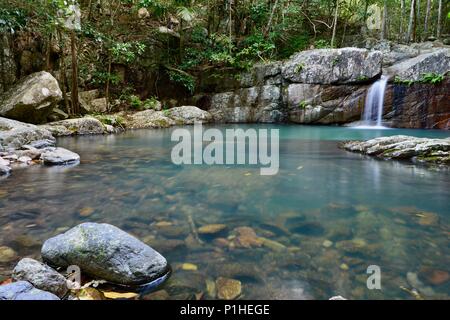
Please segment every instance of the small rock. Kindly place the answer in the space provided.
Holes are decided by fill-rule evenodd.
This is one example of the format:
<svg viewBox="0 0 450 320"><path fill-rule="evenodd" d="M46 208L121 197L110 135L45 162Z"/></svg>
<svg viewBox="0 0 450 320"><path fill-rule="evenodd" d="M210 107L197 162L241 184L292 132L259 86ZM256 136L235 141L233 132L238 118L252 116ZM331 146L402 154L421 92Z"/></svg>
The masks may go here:
<svg viewBox="0 0 450 320"><path fill-rule="evenodd" d="M197 271L198 269L197 265L190 263L184 263L181 265L181 269L187 271Z"/></svg>
<svg viewBox="0 0 450 320"><path fill-rule="evenodd" d="M232 300L238 298L241 294L242 290L242 286L240 281L234 279L230 279L221 277L219 277L216 281L217 294L219 299L228 300Z"/></svg>
<svg viewBox="0 0 450 320"><path fill-rule="evenodd" d="M258 238L262 241L263 246L270 248L271 250L279 252L280 251L286 250L287 248L286 246L276 241L272 240L262 237Z"/></svg>
<svg viewBox="0 0 450 320"><path fill-rule="evenodd" d="M11 168L9 166L5 166L0 164L0 176L5 175L9 175L11 171Z"/></svg>
<svg viewBox="0 0 450 320"><path fill-rule="evenodd" d="M57 165L74 164L79 162L81 157L77 154L73 152L63 148L58 147L56 148L52 148L45 152L41 154L41 158L46 165Z"/></svg>
<svg viewBox="0 0 450 320"><path fill-rule="evenodd" d="M332 246L333 244L333 242L329 240L325 240L322 244L323 247L328 248Z"/></svg>
<svg viewBox="0 0 450 320"><path fill-rule="evenodd" d="M61 300L57 296L49 292L43 291L33 287L32 284L26 281L20 281L5 285L0 286L0 300Z"/></svg>
<svg viewBox="0 0 450 320"><path fill-rule="evenodd" d="M18 158L18 162L19 162L27 164L32 161L32 158L31 158L27 156L21 156Z"/></svg>
<svg viewBox="0 0 450 320"><path fill-rule="evenodd" d="M439 217L437 214L430 212L422 212L417 214L416 214L419 218L418 223L423 226L433 226L438 224L439 222Z"/></svg>
<svg viewBox="0 0 450 320"><path fill-rule="evenodd" d="M349 266L347 264L343 263L340 265L340 269L344 271L345 271L349 270Z"/></svg>
<svg viewBox="0 0 450 320"><path fill-rule="evenodd" d="M235 240L233 242L236 246L241 247L247 248L254 247L258 247L262 246L263 242L256 234L254 230L252 228L248 227L239 227L234 229L236 236L233 240Z"/></svg>
<svg viewBox="0 0 450 320"><path fill-rule="evenodd" d="M222 224L208 224L210 225L205 225L199 228L198 229L198 233L201 234L215 234L220 232L226 229L226 225Z"/></svg>
<svg viewBox="0 0 450 320"><path fill-rule="evenodd" d="M441 285L447 282L450 278L449 273L446 271L433 269L431 268L423 268L420 273L420 277L426 281L428 283L434 285Z"/></svg>
<svg viewBox="0 0 450 320"><path fill-rule="evenodd" d="M78 291L76 295L79 300L105 300L105 297L102 292L94 288L90 287L86 288L85 288Z"/></svg>
<svg viewBox="0 0 450 320"><path fill-rule="evenodd" d="M8 160L6 160L1 157L0 158L0 166L8 166L10 165L10 161Z"/></svg>
<svg viewBox="0 0 450 320"><path fill-rule="evenodd" d="M56 295L61 298L66 294L68 290L65 278L60 274L48 266L44 264L33 259L25 258L20 260L14 269L12 276L14 280L18 281L22 280L30 282L33 286L39 289L50 292Z"/></svg>
<svg viewBox="0 0 450 320"><path fill-rule="evenodd" d="M166 290L160 290L155 292L154 292L144 296L143 299L146 300L167 300L171 297L170 296Z"/></svg>
<svg viewBox="0 0 450 320"><path fill-rule="evenodd" d="M5 263L10 262L16 259L17 259L17 254L12 248L5 246L0 246L0 262Z"/></svg>
<svg viewBox="0 0 450 320"><path fill-rule="evenodd" d="M82 209L79 212L79 216L84 217L88 217L92 215L94 211L95 210L91 207L86 207Z"/></svg>

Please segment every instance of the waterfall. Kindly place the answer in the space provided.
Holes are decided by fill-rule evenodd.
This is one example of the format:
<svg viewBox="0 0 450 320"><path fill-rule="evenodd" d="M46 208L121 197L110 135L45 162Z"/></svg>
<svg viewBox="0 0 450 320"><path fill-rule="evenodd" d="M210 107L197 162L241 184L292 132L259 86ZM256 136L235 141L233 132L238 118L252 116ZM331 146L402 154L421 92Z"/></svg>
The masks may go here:
<svg viewBox="0 0 450 320"><path fill-rule="evenodd" d="M382 121L384 100L385 90L387 84L388 78L387 76L381 76L381 78L374 83L369 89L367 93L364 109L363 113L362 120L364 126L374 127L382 127Z"/></svg>

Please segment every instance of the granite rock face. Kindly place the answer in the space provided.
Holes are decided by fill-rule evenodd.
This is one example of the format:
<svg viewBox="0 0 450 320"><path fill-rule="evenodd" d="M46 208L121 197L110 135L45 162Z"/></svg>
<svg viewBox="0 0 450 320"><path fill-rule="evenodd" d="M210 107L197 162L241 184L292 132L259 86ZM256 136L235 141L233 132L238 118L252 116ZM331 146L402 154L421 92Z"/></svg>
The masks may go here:
<svg viewBox="0 0 450 320"><path fill-rule="evenodd" d="M344 84L362 82L378 77L381 73L382 52L378 51L370 51L365 49L351 48L333 49L320 49L304 51L296 54L289 59L282 67L282 75L285 80L296 83L321 84Z"/></svg>
<svg viewBox="0 0 450 320"><path fill-rule="evenodd" d="M102 122L93 117L87 116L82 118L70 119L49 123L39 126L51 132L55 136L85 135L99 134L103 134L107 132L105 127Z"/></svg>
<svg viewBox="0 0 450 320"><path fill-rule="evenodd" d="M44 243L41 253L44 261L53 266L65 268L72 264L80 267L81 271L97 279L103 279L115 283L125 285L139 285L146 284L164 276L168 273L169 269L166 259L152 248L120 229L109 224L83 223L61 234L49 239Z"/></svg>
<svg viewBox="0 0 450 320"><path fill-rule="evenodd" d="M44 164L49 165L62 165L75 164L79 163L80 159L79 155L71 151L64 148L59 147L53 148L54 147L49 147L42 153L40 157Z"/></svg>
<svg viewBox="0 0 450 320"><path fill-rule="evenodd" d="M20 148L24 145L28 145L33 144L47 142L47 144L55 144L55 139L49 131L45 129L32 124L25 123L14 120L4 118L0 117L0 150L9 148L16 149Z"/></svg>

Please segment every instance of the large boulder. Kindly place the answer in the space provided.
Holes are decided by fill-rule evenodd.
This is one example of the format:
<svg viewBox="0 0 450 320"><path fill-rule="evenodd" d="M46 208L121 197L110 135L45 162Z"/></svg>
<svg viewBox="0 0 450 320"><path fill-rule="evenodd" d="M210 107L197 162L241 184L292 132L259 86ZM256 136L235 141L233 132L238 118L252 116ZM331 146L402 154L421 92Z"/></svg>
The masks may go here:
<svg viewBox="0 0 450 320"><path fill-rule="evenodd" d="M107 132L105 127L102 122L93 117L87 116L82 118L70 119L48 123L39 127L46 129L51 132L55 136L83 135L102 134Z"/></svg>
<svg viewBox="0 0 450 320"><path fill-rule="evenodd" d="M5 117L36 124L45 122L48 115L52 112L53 108L62 98L62 94L57 81L50 73L44 71L32 74L26 77L6 92L0 99L0 115Z"/></svg>
<svg viewBox="0 0 450 320"><path fill-rule="evenodd" d="M55 145L55 139L49 131L45 129L32 124L24 123L14 120L4 118L0 117L0 151L3 149L18 149L25 145L37 145L41 144L50 145Z"/></svg>
<svg viewBox="0 0 450 320"><path fill-rule="evenodd" d="M126 116L125 117L125 124L127 128L132 129L157 128L166 128L176 124L174 120L168 117L167 111L156 111L152 109L139 112Z"/></svg>
<svg viewBox="0 0 450 320"><path fill-rule="evenodd" d="M192 124L196 122L206 123L211 121L212 117L210 113L206 111L200 109L195 106L180 106L182 107L177 107L169 109L165 112L166 116L172 119L179 124Z"/></svg>
<svg viewBox="0 0 450 320"><path fill-rule="evenodd" d="M36 288L30 283L26 281L20 281L9 284L0 286L0 300L61 300L57 296L49 292L44 291Z"/></svg>
<svg viewBox="0 0 450 320"><path fill-rule="evenodd" d="M80 267L81 271L95 278L100 278L115 283L125 285L140 285L149 283L167 275L169 268L166 259L156 251L139 240L116 227L108 224L88 223L83 223L61 234L47 240L44 244L41 252L43 260L51 265L66 268L70 265L76 265Z"/></svg>
<svg viewBox="0 0 450 320"><path fill-rule="evenodd" d="M430 53L426 53L410 59L405 60L386 69L386 74L398 81L418 81L422 79L424 74L433 73L443 75L450 71L450 48L444 48Z"/></svg>
<svg viewBox="0 0 450 320"><path fill-rule="evenodd" d="M376 78L381 74L382 53L379 51L369 51L365 49L355 48L343 48L341 49L320 49L304 51L293 55L289 60L285 62L282 68L282 74L283 78L291 82L298 83L321 84L341 84L363 82Z"/></svg>
<svg viewBox="0 0 450 320"><path fill-rule="evenodd" d="M50 292L61 298L67 293L68 289L65 277L50 267L40 262L30 258L24 258L17 264L13 271L12 277L16 282L21 280L30 282L35 288Z"/></svg>

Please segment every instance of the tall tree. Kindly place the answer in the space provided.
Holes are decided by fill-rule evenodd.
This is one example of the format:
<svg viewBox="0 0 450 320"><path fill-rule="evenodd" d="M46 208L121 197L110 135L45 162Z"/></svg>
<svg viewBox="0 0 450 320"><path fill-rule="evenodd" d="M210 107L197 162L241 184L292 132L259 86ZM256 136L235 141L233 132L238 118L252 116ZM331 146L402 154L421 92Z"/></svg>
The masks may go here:
<svg viewBox="0 0 450 320"><path fill-rule="evenodd" d="M405 13L405 0L401 0L400 5L401 6L400 11L401 9L400 15L399 32L399 38L398 36L399 41L402 40L404 34L403 25Z"/></svg>
<svg viewBox="0 0 450 320"><path fill-rule="evenodd" d="M332 34L331 43L331 44L332 49L334 46L336 34L337 27L337 23L339 10L339 0L336 0L335 6L335 10L333 24Z"/></svg>
<svg viewBox="0 0 450 320"><path fill-rule="evenodd" d="M410 14L409 19L408 27L405 41L408 43L411 41L411 36L413 32L413 27L415 15L415 6L416 2L415 0L411 0Z"/></svg>
<svg viewBox="0 0 450 320"><path fill-rule="evenodd" d="M381 40L385 40L387 36L387 14L388 16L387 7L387 0L384 0L384 5L383 10L382 21L381 34L380 38Z"/></svg>
<svg viewBox="0 0 450 320"><path fill-rule="evenodd" d="M425 40L428 38L428 27L431 8L431 0L427 0L426 13L425 12L424 30L424 34L423 36Z"/></svg>
<svg viewBox="0 0 450 320"><path fill-rule="evenodd" d="M442 11L442 0L439 0L438 7L437 27L437 30L436 35L439 40L441 36L441 29Z"/></svg>

